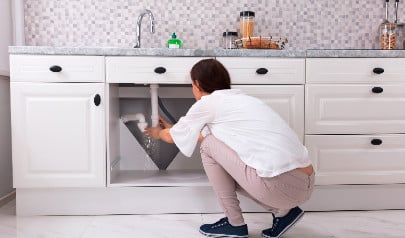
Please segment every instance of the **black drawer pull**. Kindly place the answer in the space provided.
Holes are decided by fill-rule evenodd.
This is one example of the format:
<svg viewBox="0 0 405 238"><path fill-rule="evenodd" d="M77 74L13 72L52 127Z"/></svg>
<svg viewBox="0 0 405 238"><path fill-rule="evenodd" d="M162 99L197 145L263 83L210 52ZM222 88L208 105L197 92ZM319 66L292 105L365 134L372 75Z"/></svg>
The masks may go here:
<svg viewBox="0 0 405 238"><path fill-rule="evenodd" d="M268 73L268 69L264 68L258 68L256 71L257 74L259 74L263 75Z"/></svg>
<svg viewBox="0 0 405 238"><path fill-rule="evenodd" d="M381 93L383 92L383 88L381 87L373 87L372 90L373 93L378 93L376 94Z"/></svg>
<svg viewBox="0 0 405 238"><path fill-rule="evenodd" d="M155 68L154 72L158 74L162 74L166 72L166 68L162 67L159 67Z"/></svg>
<svg viewBox="0 0 405 238"><path fill-rule="evenodd" d="M54 65L52 66L48 69L52 72L61 72L62 71L62 67L61 67L57 65Z"/></svg>
<svg viewBox="0 0 405 238"><path fill-rule="evenodd" d="M373 71L375 74L380 74L384 73L384 69L382 68L374 68Z"/></svg>
<svg viewBox="0 0 405 238"><path fill-rule="evenodd" d="M97 107L98 106L101 104L101 96L98 94L96 94L94 98L94 103Z"/></svg>
<svg viewBox="0 0 405 238"><path fill-rule="evenodd" d="M372 145L381 145L382 144L382 140L380 139L372 139L371 142Z"/></svg>

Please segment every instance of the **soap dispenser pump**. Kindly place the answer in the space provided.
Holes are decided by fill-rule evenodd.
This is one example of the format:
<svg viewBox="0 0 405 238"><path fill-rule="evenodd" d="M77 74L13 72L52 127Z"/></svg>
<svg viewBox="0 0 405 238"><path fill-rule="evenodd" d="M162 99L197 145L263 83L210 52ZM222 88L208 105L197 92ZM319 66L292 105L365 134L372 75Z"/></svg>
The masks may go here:
<svg viewBox="0 0 405 238"><path fill-rule="evenodd" d="M175 32L173 32L171 37L172 38L168 40L168 48L182 48L182 42L179 38L178 40L176 35Z"/></svg>

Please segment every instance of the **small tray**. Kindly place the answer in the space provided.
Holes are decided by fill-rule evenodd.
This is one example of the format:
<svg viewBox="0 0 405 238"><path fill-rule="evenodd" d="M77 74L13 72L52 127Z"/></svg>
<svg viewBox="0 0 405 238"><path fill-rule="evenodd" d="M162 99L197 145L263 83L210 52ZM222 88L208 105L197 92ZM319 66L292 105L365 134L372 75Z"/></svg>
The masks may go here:
<svg viewBox="0 0 405 238"><path fill-rule="evenodd" d="M235 45L239 48L244 49L242 48L249 49L275 49L279 50L284 49L285 45L288 41L287 38L283 37L276 36L272 36L266 37L258 36L256 37L251 37L243 38L235 40Z"/></svg>

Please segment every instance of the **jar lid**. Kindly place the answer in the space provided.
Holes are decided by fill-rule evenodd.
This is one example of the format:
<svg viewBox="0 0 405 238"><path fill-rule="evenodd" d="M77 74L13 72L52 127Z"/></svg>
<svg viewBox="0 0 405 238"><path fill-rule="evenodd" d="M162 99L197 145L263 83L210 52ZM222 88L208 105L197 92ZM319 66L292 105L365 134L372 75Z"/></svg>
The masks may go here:
<svg viewBox="0 0 405 238"><path fill-rule="evenodd" d="M237 32L227 31L228 32L223 32L223 36L238 36L238 33Z"/></svg>
<svg viewBox="0 0 405 238"><path fill-rule="evenodd" d="M241 13L240 11L240 16L253 16L254 17L255 16L255 12L251 11L242 11Z"/></svg>

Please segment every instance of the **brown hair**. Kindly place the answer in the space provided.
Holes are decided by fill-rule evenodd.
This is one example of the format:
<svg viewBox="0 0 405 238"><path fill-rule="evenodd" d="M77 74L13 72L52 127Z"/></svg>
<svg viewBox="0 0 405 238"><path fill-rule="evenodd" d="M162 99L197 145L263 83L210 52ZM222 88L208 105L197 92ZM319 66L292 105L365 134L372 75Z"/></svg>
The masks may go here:
<svg viewBox="0 0 405 238"><path fill-rule="evenodd" d="M193 82L197 81L200 89L208 93L211 93L216 90L229 89L231 88L231 82L229 74L225 67L218 61L214 59L204 59L195 64L192 68L190 74L191 78Z"/></svg>

